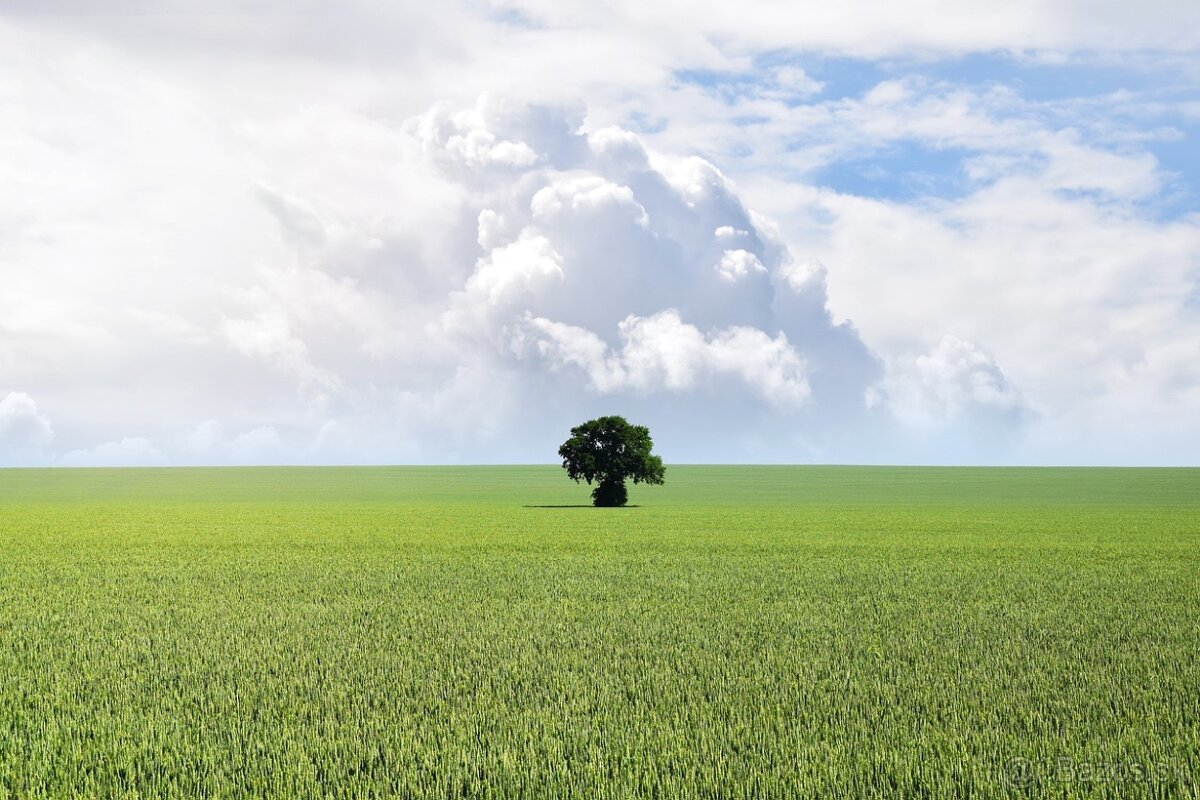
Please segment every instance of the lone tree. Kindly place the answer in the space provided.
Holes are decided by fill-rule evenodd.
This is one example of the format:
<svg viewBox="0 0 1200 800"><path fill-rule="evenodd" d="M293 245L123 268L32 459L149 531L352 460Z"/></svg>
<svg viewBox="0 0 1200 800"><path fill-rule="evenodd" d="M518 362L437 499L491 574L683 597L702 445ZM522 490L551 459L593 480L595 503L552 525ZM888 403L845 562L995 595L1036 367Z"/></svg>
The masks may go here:
<svg viewBox="0 0 1200 800"><path fill-rule="evenodd" d="M635 483L664 484L664 468L661 458L651 453L653 443L647 427L632 425L620 416L605 416L584 423L571 429L571 436L558 450L569 477L577 482L581 480L597 484L592 493L594 505L600 507L624 506L627 501L626 479Z"/></svg>

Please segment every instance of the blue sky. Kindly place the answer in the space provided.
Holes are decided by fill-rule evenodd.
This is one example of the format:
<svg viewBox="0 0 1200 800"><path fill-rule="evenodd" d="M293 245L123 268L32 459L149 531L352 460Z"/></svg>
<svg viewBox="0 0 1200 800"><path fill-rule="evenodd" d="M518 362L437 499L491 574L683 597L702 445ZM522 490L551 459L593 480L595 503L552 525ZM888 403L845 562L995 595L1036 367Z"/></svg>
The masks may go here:
<svg viewBox="0 0 1200 800"><path fill-rule="evenodd" d="M799 4L492 2L319 4L78 2L8 4L0 16L0 465L548 462L570 426L589 416L619 412L650 426L668 462L1195 464L1200 443L1200 7L1184 2L885 3Z"/></svg>
<svg viewBox="0 0 1200 800"><path fill-rule="evenodd" d="M1195 106L1200 100L1194 77L1182 72L1179 63L1129 58L1124 64L1089 53L1063 63L1050 63L1014 54L978 53L939 58L874 60L779 51L756 56L747 68L727 71L704 69L679 71L675 76L680 83L699 87L732 106L764 90L772 68L796 67L821 87L786 100L793 106L856 100L884 81L902 80L985 92L1003 89L1021 103L1011 114L1036 117L1048 125L1078 129L1083 141L1128 152L1145 152L1155 157L1168 185L1146 203L1165 217L1190 214L1197 209L1195 187L1200 174L1200 148L1196 147L1198 127ZM907 201L925 197L952 198L970 190L962 161L977 151L903 137L846 154L804 178L843 193ZM769 121L767 117L750 114L732 117L737 124L751 126Z"/></svg>

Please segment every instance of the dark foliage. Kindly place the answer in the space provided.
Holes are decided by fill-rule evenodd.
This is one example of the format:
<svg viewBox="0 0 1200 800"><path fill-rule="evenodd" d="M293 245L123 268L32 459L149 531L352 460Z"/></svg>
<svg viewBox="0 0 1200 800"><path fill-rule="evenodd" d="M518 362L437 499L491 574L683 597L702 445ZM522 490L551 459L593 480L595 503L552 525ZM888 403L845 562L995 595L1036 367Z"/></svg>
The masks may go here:
<svg viewBox="0 0 1200 800"><path fill-rule="evenodd" d="M653 443L647 427L632 425L620 416L606 416L586 422L571 429L571 436L558 450L569 477L577 482L581 480L597 484L592 493L594 506L623 506L627 502L626 479L635 483L664 484L664 468L661 458L651 453Z"/></svg>

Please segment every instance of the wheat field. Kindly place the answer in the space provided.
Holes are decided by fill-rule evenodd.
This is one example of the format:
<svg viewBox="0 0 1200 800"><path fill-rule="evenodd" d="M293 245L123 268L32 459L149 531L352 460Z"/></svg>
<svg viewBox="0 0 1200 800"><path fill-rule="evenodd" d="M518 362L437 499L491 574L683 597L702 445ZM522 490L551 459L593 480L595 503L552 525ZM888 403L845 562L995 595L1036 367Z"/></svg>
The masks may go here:
<svg viewBox="0 0 1200 800"><path fill-rule="evenodd" d="M137 797L451 798L1188 797L1200 792L1200 470L668 466L666 487L631 487L631 508L589 509L587 492L553 467L0 470L0 798Z"/></svg>

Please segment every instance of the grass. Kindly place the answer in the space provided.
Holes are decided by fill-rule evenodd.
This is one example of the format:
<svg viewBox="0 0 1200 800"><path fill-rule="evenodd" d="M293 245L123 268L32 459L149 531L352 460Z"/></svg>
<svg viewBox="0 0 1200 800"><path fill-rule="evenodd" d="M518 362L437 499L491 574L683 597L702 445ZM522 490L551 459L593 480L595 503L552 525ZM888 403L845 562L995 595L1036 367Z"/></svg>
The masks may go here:
<svg viewBox="0 0 1200 800"><path fill-rule="evenodd" d="M15 797L898 797L1195 797L1200 790L1200 470L669 467L667 487L631 487L632 509L583 509L589 494L552 467L124 470L0 470L0 798Z"/></svg>

